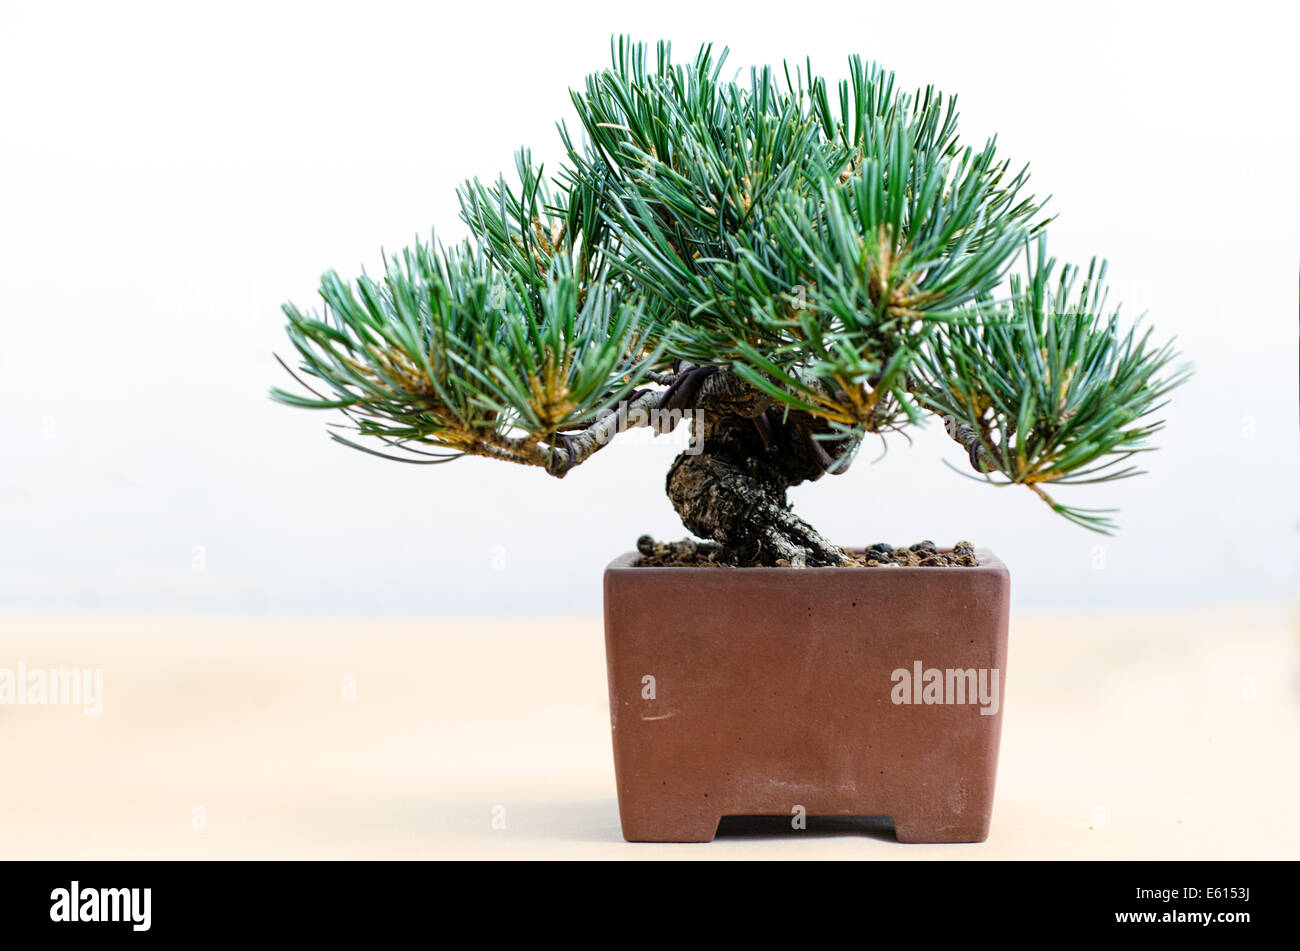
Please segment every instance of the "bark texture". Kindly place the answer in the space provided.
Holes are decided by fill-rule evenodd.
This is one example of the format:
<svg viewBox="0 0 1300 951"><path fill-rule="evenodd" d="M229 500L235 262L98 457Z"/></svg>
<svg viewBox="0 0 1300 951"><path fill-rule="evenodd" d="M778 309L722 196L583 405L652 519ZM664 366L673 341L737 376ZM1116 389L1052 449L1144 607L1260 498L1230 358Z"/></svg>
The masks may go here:
<svg viewBox="0 0 1300 951"><path fill-rule="evenodd" d="M661 409L689 410L694 439L692 449L679 455L668 471L666 493L686 526L692 533L719 543L724 560L741 565L805 564L811 566L847 563L847 554L790 511L786 493L789 486L818 479L839 460L838 472L848 465L843 457L855 447L847 440L827 441L813 438L830 431L828 424L805 413L774 406L772 400L725 368L683 366L661 400Z"/></svg>

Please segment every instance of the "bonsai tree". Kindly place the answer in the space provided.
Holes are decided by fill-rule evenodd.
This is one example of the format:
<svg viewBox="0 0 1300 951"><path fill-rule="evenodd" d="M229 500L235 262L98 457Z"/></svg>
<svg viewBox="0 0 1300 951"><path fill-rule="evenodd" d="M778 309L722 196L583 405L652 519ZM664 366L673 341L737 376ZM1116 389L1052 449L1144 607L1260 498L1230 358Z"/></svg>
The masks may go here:
<svg viewBox="0 0 1300 951"><path fill-rule="evenodd" d="M321 278L319 311L284 308L305 394L276 389L273 397L291 406L340 411L346 419L330 433L339 443L387 458L432 465L475 454L535 468L560 479L633 427L690 425L693 441L668 469L666 493L688 529L705 540L712 560L733 564L846 565L849 555L788 509L787 487L846 471L859 445L938 417L980 480L1025 486L1061 515L1086 528L1108 532L1111 511L1074 508L1055 501L1048 488L1126 478L1162 423L1151 418L1186 371L1168 369L1175 353L1134 329L1123 330L1103 291L1104 263L1081 270L1048 257L1042 203L1026 193L1028 173L999 155L994 139L975 147L958 141L956 101L928 88L911 95L897 89L892 74L854 57L836 90L806 68L755 69L744 82L723 79L724 58L705 46L689 64L673 64L668 45L648 49L621 39L612 46L612 64L571 93L582 135L558 125L566 160L551 176L520 151L515 181L467 181L458 192L469 239L449 247L421 242L385 260L385 274L346 282L331 270Z"/></svg>

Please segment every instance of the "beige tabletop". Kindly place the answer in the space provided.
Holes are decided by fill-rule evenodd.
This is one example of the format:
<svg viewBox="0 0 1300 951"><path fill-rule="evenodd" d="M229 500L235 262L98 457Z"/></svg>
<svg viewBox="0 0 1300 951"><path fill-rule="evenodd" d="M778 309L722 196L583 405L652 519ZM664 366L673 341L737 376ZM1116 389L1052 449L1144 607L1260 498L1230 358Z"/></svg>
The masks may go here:
<svg viewBox="0 0 1300 951"><path fill-rule="evenodd" d="M973 846L899 845L888 833L740 829L704 845L628 844L620 838L610 745L600 618L507 618L56 616L0 617L0 670L102 670L102 710L71 704L0 703L0 858L866 858L1300 858L1300 661L1295 607L1244 603L1196 610L1013 615L1002 755L991 838Z"/></svg>

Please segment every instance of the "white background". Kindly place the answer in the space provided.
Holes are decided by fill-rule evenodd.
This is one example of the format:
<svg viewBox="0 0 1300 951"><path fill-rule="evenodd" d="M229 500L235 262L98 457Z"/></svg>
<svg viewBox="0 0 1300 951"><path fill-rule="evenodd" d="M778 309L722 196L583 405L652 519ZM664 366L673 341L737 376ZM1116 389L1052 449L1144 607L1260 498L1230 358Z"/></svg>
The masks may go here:
<svg viewBox="0 0 1300 951"><path fill-rule="evenodd" d="M1143 479L1061 495L1081 505L1121 505L1122 533L1105 540L1063 522L1025 489L996 490L961 478L940 463L963 458L935 424L879 462L792 492L798 512L841 543L975 540L1010 564L1017 604L1192 603L1291 594L1297 583L1297 220L1296 24L1282 4L1086 4L1070 15L1049 4L938 3L620 4L67 5L1 3L0 17L0 608L238 611L598 611L601 566L645 532L674 539L684 533L661 490L672 447L616 444L562 480L484 459L428 468L387 463L331 444L323 426L332 417L273 405L266 389L287 381L270 354L286 353L279 304L312 303L317 275L330 266L349 276L419 235L462 236L453 188L467 176L495 177L522 143L552 161L560 154L553 121L571 115L566 89L606 63L611 33L671 39L681 59L707 39L732 48L732 67L807 57L834 78L851 52L882 61L909 87L930 83L959 94L967 142L996 133L1004 154L1031 163L1035 192L1052 195L1051 251L1064 259L1110 258L1112 297L1177 339L1199 373L1179 392Z"/></svg>

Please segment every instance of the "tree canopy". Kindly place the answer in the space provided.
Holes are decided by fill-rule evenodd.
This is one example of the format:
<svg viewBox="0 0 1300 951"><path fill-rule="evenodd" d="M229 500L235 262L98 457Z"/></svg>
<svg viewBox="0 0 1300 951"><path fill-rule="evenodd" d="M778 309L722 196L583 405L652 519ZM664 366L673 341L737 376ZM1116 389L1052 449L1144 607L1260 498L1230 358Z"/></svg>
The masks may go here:
<svg viewBox="0 0 1300 951"><path fill-rule="evenodd" d="M690 367L723 367L781 409L817 420L817 439L852 445L866 433L888 434L937 414L983 480L1028 486L1064 516L1095 531L1113 528L1109 512L1066 507L1047 495L1046 486L1122 479L1140 472L1132 461L1162 424L1153 416L1186 373L1169 343L1153 344L1150 331L1123 325L1104 293L1105 264L1060 265L1046 251L1047 216L1028 188L1028 169L1000 155L995 140L969 145L958 139L956 100L931 88L901 92L891 72L853 56L845 79L832 86L806 63L726 78L726 54L705 46L688 62L674 63L670 50L617 39L610 64L571 93L578 125L559 125L565 159L551 175L521 149L513 178L463 183L458 198L471 238L449 247L422 241L386 260L383 276L344 281L332 270L322 277L318 309L284 305L304 393L274 389L274 398L293 406L339 410L347 417L332 438L358 449L421 464L478 454L538 466L560 476L581 459L573 437Z"/></svg>

